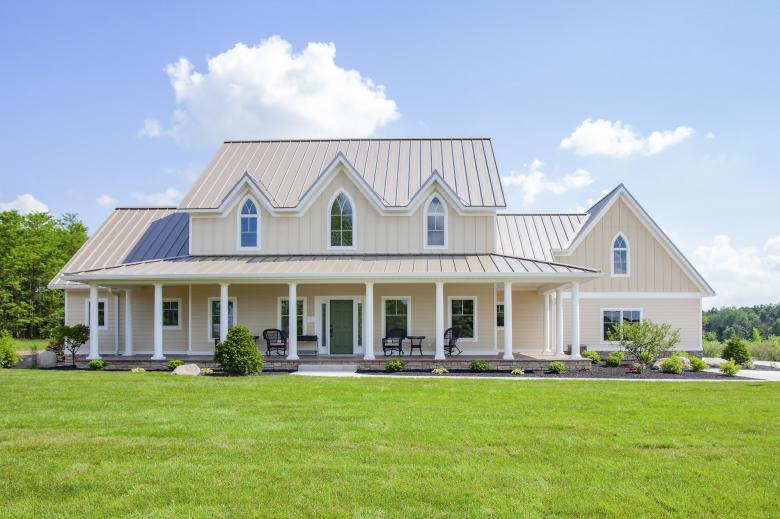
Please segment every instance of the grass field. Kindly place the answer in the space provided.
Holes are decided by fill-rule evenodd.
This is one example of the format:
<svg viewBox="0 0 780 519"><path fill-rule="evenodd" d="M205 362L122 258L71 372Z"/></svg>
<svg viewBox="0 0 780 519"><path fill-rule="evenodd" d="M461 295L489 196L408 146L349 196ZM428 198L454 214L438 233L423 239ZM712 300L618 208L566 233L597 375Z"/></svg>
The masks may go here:
<svg viewBox="0 0 780 519"><path fill-rule="evenodd" d="M780 511L780 384L764 382L699 382L338 379L283 376L232 378L209 377L187 378L158 373L1 371L0 376L0 500L3 517L141 515L145 516L388 517L711 516L769 517Z"/></svg>
<svg viewBox="0 0 780 519"><path fill-rule="evenodd" d="M34 346L37 347L38 352L46 350L48 346L48 340L40 339L14 339L14 344L18 352L30 352Z"/></svg>

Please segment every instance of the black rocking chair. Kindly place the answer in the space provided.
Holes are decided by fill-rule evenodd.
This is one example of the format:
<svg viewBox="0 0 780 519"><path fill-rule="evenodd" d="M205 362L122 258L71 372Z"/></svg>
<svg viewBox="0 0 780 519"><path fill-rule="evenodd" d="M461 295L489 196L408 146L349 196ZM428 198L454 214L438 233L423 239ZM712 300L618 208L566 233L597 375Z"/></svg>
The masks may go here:
<svg viewBox="0 0 780 519"><path fill-rule="evenodd" d="M283 331L278 329L267 329L263 331L263 336L267 344L266 355L270 355L274 350L279 355L286 355L288 341L287 337Z"/></svg>
<svg viewBox="0 0 780 519"><path fill-rule="evenodd" d="M404 355L403 350L402 343L406 336L406 330L395 328L397 329L392 329L387 332L387 336L382 339L382 348L385 356L387 356L389 352L397 351L400 355Z"/></svg>
<svg viewBox="0 0 780 519"><path fill-rule="evenodd" d="M451 356L454 355L460 355L463 351L457 346L457 342L460 337L461 333L460 329L454 327L446 330L444 336L444 347L445 353ZM455 350L458 353L454 353Z"/></svg>

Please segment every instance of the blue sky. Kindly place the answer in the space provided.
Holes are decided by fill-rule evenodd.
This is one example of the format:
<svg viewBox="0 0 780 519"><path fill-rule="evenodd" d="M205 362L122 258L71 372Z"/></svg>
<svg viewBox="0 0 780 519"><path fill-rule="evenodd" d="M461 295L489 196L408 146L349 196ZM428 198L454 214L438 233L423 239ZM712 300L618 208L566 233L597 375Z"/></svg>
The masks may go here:
<svg viewBox="0 0 780 519"><path fill-rule="evenodd" d="M0 207L48 207L54 214L77 212L93 230L115 205L132 205L176 201L224 138L315 137L349 131L357 136L491 136L502 175L510 177L506 190L512 211L564 211L582 208L622 181L720 292L709 304L751 304L780 300L780 229L778 213L780 150L778 139L780 71L779 3L655 2L645 7L613 2L476 3L472 2L294 2L128 3L124 5L17 2L0 5L0 153ZM270 81L286 61L300 68L297 76ZM266 99L279 99L277 106L251 100L259 81ZM220 76L206 65L209 57L227 70ZM178 100L171 81L184 80ZM332 122L346 113L350 121ZM276 49L263 58L262 49ZM309 42L334 45L309 47Z"/></svg>

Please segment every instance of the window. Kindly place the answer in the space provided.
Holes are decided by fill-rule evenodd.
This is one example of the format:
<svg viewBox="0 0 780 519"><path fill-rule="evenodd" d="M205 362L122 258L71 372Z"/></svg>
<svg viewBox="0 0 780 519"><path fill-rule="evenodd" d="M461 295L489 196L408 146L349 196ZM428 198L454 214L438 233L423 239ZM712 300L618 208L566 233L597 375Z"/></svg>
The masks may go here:
<svg viewBox="0 0 780 519"><path fill-rule="evenodd" d="M162 319L164 328L180 329L180 322L179 318L180 314L180 299L164 299L162 309Z"/></svg>
<svg viewBox="0 0 780 519"><path fill-rule="evenodd" d="M241 209L240 216L240 237L239 248L258 248L258 212L255 203L250 199L246 199Z"/></svg>
<svg viewBox="0 0 780 519"><path fill-rule="evenodd" d="M209 313L210 331L209 340L212 341L220 337L220 313L221 311L220 298L209 298ZM232 328L235 322L236 308L236 302L235 298L230 298L228 301L228 329Z"/></svg>
<svg viewBox="0 0 780 519"><path fill-rule="evenodd" d="M353 222L353 212L352 205L345 193L340 192L331 205L329 220L330 244L331 247L354 247L353 234L354 229Z"/></svg>
<svg viewBox="0 0 780 519"><path fill-rule="evenodd" d="M403 329L407 335L410 331L409 322L409 313L410 299L407 297L383 297L383 328L382 333L385 337L390 330L395 329Z"/></svg>
<svg viewBox="0 0 780 519"><path fill-rule="evenodd" d="M476 319L476 298L470 297L454 297L450 299L450 327L455 327L461 329L461 338L475 340L477 336L476 333L477 324Z"/></svg>
<svg viewBox="0 0 780 519"><path fill-rule="evenodd" d="M612 248L612 276L626 276L629 274L628 251L628 247L626 239L622 234L618 234L613 241Z"/></svg>
<svg viewBox="0 0 780 519"><path fill-rule="evenodd" d="M98 328L105 329L107 328L107 299L98 299ZM90 301L88 298L85 302L85 324L90 327Z"/></svg>
<svg viewBox="0 0 780 519"><path fill-rule="evenodd" d="M604 342L609 342L609 333L612 329L622 334L622 323L627 322L632 323L641 321L641 310L603 310L603 325L602 338Z"/></svg>
<svg viewBox="0 0 780 519"><path fill-rule="evenodd" d="M500 328L504 328L504 304L497 304L496 307L496 326Z"/></svg>
<svg viewBox="0 0 780 519"><path fill-rule="evenodd" d="M445 207L438 196L434 196L430 201L427 207L426 216L425 246L433 248L442 248L446 247L446 212Z"/></svg>
<svg viewBox="0 0 780 519"><path fill-rule="evenodd" d="M282 298L280 301L280 329L289 336L289 298ZM304 322L305 304L304 299L300 298L297 301L297 335L304 335Z"/></svg>

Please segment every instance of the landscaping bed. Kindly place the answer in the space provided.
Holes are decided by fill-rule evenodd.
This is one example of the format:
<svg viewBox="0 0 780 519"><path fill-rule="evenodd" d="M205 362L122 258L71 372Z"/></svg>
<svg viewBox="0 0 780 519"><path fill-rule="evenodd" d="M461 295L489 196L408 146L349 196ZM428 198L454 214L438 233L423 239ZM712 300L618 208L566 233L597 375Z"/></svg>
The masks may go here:
<svg viewBox="0 0 780 519"><path fill-rule="evenodd" d="M359 370L358 373L369 375L419 376L451 376L474 377L541 378L621 379L626 379L693 380L724 380L745 379L745 377L727 377L721 374L703 371L698 372L686 371L680 374L674 374L664 373L659 370L647 370L640 374L629 372L628 367L617 367L595 366L590 370L567 371L562 374L554 374L544 370L527 370L521 375L515 375L508 371L488 370L476 373L468 370L449 370L447 374L435 375L429 370L408 370L397 372L391 372L376 370Z"/></svg>

